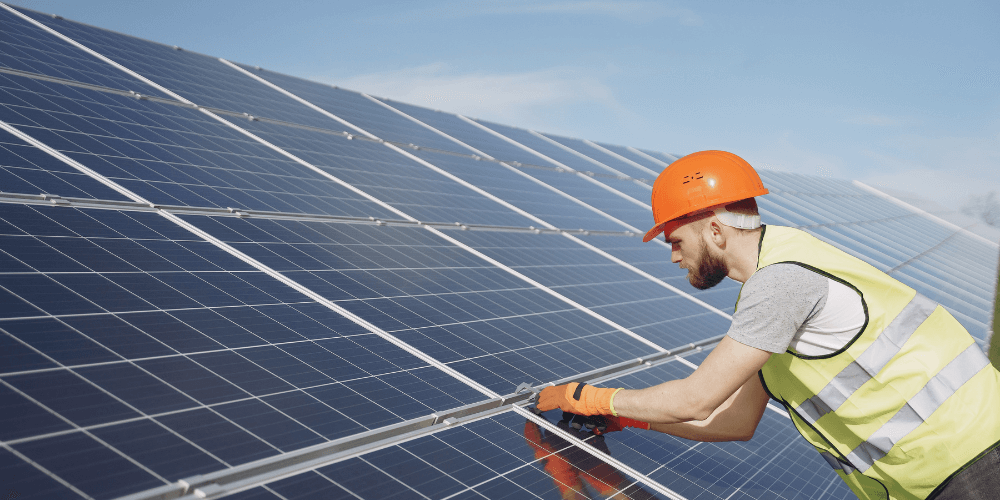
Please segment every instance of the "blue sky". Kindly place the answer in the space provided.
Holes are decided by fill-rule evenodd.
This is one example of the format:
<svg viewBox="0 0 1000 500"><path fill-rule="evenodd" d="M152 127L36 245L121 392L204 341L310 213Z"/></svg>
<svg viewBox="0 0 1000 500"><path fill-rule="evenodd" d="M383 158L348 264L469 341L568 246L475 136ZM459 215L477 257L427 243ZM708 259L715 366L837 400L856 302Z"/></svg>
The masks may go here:
<svg viewBox="0 0 1000 500"><path fill-rule="evenodd" d="M743 156L757 167L846 178L912 192L957 208L970 196L1000 188L1000 2L791 2L496 1L346 2L179 0L168 2L49 0L19 0L16 4L156 41L394 99L540 131L683 154L704 149L727 149Z"/></svg>

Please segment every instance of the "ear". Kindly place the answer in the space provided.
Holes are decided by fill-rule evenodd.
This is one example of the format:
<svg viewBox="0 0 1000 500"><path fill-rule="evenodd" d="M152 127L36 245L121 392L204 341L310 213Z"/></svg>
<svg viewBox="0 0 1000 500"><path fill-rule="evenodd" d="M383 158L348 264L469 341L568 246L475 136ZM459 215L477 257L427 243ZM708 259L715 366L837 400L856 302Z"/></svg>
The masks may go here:
<svg viewBox="0 0 1000 500"><path fill-rule="evenodd" d="M726 246L727 234L718 218L712 217L706 225L706 236L710 243L722 250L724 250Z"/></svg>

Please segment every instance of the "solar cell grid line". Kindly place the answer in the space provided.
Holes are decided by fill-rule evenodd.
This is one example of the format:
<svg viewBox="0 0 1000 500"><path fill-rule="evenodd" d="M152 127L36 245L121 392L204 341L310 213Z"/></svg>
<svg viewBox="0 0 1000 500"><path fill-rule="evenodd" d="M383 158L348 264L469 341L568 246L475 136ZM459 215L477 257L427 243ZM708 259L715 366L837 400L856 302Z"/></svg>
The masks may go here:
<svg viewBox="0 0 1000 500"><path fill-rule="evenodd" d="M589 248L555 235L514 234L485 232L453 232L455 238L590 309L659 345L676 346L726 333L730 319L728 315L706 304L693 302L693 298L675 294L665 294L661 285L600 255Z"/></svg>
<svg viewBox="0 0 1000 500"><path fill-rule="evenodd" d="M330 125L326 120L311 113L298 103L259 86L231 71L213 57L60 18L55 18L22 7L14 7L13 11L64 40L182 102L191 102L182 95L197 101L199 105L252 114L259 114L280 120L325 128Z"/></svg>
<svg viewBox="0 0 1000 500"><path fill-rule="evenodd" d="M531 219L547 227L553 227L522 209L496 196L478 185L470 183L464 179L433 163L426 161L426 155L412 153L388 143L385 145L397 153L407 157L436 172L494 201L502 204L515 212ZM222 60L226 64L254 79L298 101L324 115L346 125L353 130L370 138L380 139L369 131L347 121L324 108L316 105L262 77L228 61ZM595 223L589 222L585 227L596 229L617 228L617 226L599 220ZM461 163L461 160L454 158L444 158L445 155L436 154L434 158L455 163ZM415 123L413 127L425 130L430 126L417 127ZM609 217L601 212L597 212L606 217ZM379 102L369 97L375 103Z"/></svg>
<svg viewBox="0 0 1000 500"><path fill-rule="evenodd" d="M511 209L522 213L532 221L532 225L543 228L584 229L591 231L599 230L620 232L626 229L609 216L589 206L581 206L578 201L524 173L504 164L486 165L479 161L432 151L418 150L409 153L430 165L460 179L464 183L479 187L502 202L511 205Z"/></svg>
<svg viewBox="0 0 1000 500"><path fill-rule="evenodd" d="M604 150L619 157L640 169L649 172L648 177L654 179L662 170L669 165L664 162L651 157L633 148L588 140L584 140L584 143L596 148Z"/></svg>
<svg viewBox="0 0 1000 500"><path fill-rule="evenodd" d="M612 326L630 335L635 335L634 333L630 332L618 325L612 322L607 322ZM284 93L298 100L302 100L301 97L295 95L289 92L282 89L278 89ZM333 117L332 113L322 109L317 108L315 105L309 104L312 107L325 114L329 115ZM594 314L591 310L581 307L573 302L569 302L589 314ZM246 73L250 76L259 79L262 77L253 74L242 68L237 68ZM359 127L352 125L352 127L360 132L365 133L370 136L372 136L370 133ZM402 151L395 147L391 145L388 145L398 151L411 157L414 156L406 152ZM437 231L440 236L446 238L448 237L438 231ZM481 258L486 258L483 254L476 252ZM450 239L453 243L460 244L455 239ZM533 281L529 281L534 285L539 286L537 282ZM476 251L468 247L464 247L470 251L474 252ZM507 267L500 265L509 271L514 272ZM428 167L437 168L433 166L435 165L427 164ZM518 275L524 279L528 279L522 275ZM495 261L492 261L494 264L501 265ZM274 85L269 82L265 82L270 85ZM561 297L565 300L569 301L565 297ZM608 321L605 317L603 321ZM433 228L427 228L435 231ZM545 289L551 293L552 291ZM644 340L640 336L640 340ZM672 287L667 286L671 289ZM524 211L519 211L522 213ZM509 204L506 205L510 206ZM516 208L517 207L511 207Z"/></svg>
<svg viewBox="0 0 1000 500"><path fill-rule="evenodd" d="M7 124L0 120L0 151L0 192L11 193L27 193L50 194L58 193L62 196L109 200L127 200L125 196L65 163L40 150L38 145L30 143Z"/></svg>
<svg viewBox="0 0 1000 500"><path fill-rule="evenodd" d="M568 138L556 135L535 132L548 142L562 149L570 151L574 154L588 157L614 171L623 173L628 176L653 181L660 172L651 172L640 165L631 163L614 154L593 145L585 140Z"/></svg>
<svg viewBox="0 0 1000 500"><path fill-rule="evenodd" d="M989 302L988 293L993 286L991 272L997 268L991 257L996 256L996 251L972 252L977 249L993 250L980 242L957 231L956 233L938 244L913 257L894 268L894 272L908 267L917 268L939 279L956 279L973 291L973 296L981 298L983 307L988 309Z"/></svg>
<svg viewBox="0 0 1000 500"><path fill-rule="evenodd" d="M518 384L527 380L550 381L577 373L566 361L575 359L588 369L663 349L573 302L487 261L420 228L238 219L229 217L183 216L183 219L237 250L268 264L290 280L303 284L337 307L388 334L435 357L440 362L498 393L508 393ZM299 242L273 236L286 233L300 234Z"/></svg>
<svg viewBox="0 0 1000 500"><path fill-rule="evenodd" d="M247 131L216 115L205 109L198 109L213 118L231 127L244 134L253 138L277 151L286 155L304 165L311 166L300 159L269 143ZM587 311L581 307L587 313L597 317L592 311ZM626 331L619 326L611 324L613 326L622 331ZM303 288L299 291L306 293L310 292ZM386 335L386 338L393 339L394 337ZM348 316L359 320L361 319L354 316ZM438 367L447 370L444 366L440 366ZM316 296L317 300L322 298L320 296ZM630 335L635 335L630 332L626 332ZM603 321L610 323L608 320L604 319ZM278 277L276 272L273 276ZM407 216L408 220L413 218ZM433 227L428 229L434 231ZM328 173L327 176L333 179ZM290 282L286 283L295 285ZM335 307L331 303L331 307ZM451 373L456 376L458 374ZM356 191L360 192L362 191L358 190ZM399 210L393 210L397 212ZM165 214L167 217L169 214ZM553 293L550 290L549 293ZM341 310L340 312L345 312Z"/></svg>
<svg viewBox="0 0 1000 500"><path fill-rule="evenodd" d="M626 147L626 149L642 158L645 158L653 162L659 167L661 166L664 168L680 157L663 154L661 153L659 158L655 156L650 152L648 152L632 147Z"/></svg>
<svg viewBox="0 0 1000 500"><path fill-rule="evenodd" d="M624 265L628 265L619 260L615 259L609 255L591 246L589 247L591 249L600 253L605 256L614 260L620 264ZM665 286L675 292L680 292L675 288L671 286L667 285L666 285L662 282L653 278L650 276L646 275L647 277L652 279L660 284ZM543 224L548 225L548 224L543 221L533 217L534 219ZM354 128L362 132L366 132L364 130L360 128L355 126ZM633 268L630 269L632 269L642 274L642 272L637 269ZM328 114L330 113L324 110L319 110L322 112ZM722 313L723 316L728 318L728 314ZM681 294L681 295L686 296L690 298L690 296L686 294L682 293ZM430 164L428 164L428 166L434 168L434 165ZM290 93L288 94L294 97L299 98ZM693 299L697 302L698 302L697 299ZM511 207L515 209L517 208L515 207ZM529 214L525 214L529 216L531 215ZM407 154L409 154L408 151ZM703 302L702 305L704 305ZM548 226L551 227L553 226ZM718 312L720 311L715 311Z"/></svg>
<svg viewBox="0 0 1000 500"><path fill-rule="evenodd" d="M359 129L370 132L375 136L389 141L448 151L465 152L462 147L437 133L382 106L360 93L243 64L222 60L223 63L236 66L245 71L258 76L277 87L301 98L305 101L341 118L348 124L357 125Z"/></svg>
<svg viewBox="0 0 1000 500"><path fill-rule="evenodd" d="M603 166L606 169L618 175L633 178L640 186L644 186L651 189L652 184L655 180L659 173L646 168L639 164L626 159L615 153L605 150L598 150L604 155L610 155L617 160L616 166L613 166L607 162L601 161L597 155L588 155L584 152L577 151L549 138L544 134L531 130L531 134L538 137L567 152ZM584 140L583 142L589 145L594 143Z"/></svg>
<svg viewBox="0 0 1000 500"><path fill-rule="evenodd" d="M269 483L268 487L288 500L312 498L421 498L444 499L473 498L563 498L563 492L591 496L640 499L667 498L622 471L613 469L581 448L596 440L581 433L565 439L512 411L502 413L331 465L319 468L312 472Z"/></svg>
<svg viewBox="0 0 1000 500"><path fill-rule="evenodd" d="M687 497L657 481L650 478L638 470L633 468L629 464L618 459L612 453L593 447L574 443L580 449L620 470L638 480L664 497L673 500L687 500ZM574 438L573 434L569 432L569 428L564 428L553 423L556 419L549 419L523 408L515 406L514 411L553 433L569 440Z"/></svg>
<svg viewBox="0 0 1000 500"><path fill-rule="evenodd" d="M593 159L557 146L546 140L530 130L495 123L484 120L466 118L505 137L524 150L520 157L507 159L509 160L518 160L525 163L548 163L572 171L592 171L619 176L628 176L594 159ZM537 156L534 152L541 153Z"/></svg>
<svg viewBox="0 0 1000 500"><path fill-rule="evenodd" d="M4 35L0 65L7 68L25 71L102 86L120 88L136 91L145 94L164 95L156 89L132 78L107 71L104 63L93 61L90 54L78 48L53 40L50 32L25 19L9 6L0 3L0 23L4 28Z"/></svg>
<svg viewBox="0 0 1000 500"><path fill-rule="evenodd" d="M601 178L601 180L578 172L573 176L542 170L530 169L525 172L561 190L614 217L631 229L637 231L632 225L642 226L647 223L651 209L649 205L641 200L647 195L645 189L636 185L631 181ZM525 145L520 142L490 128L477 121L459 115L462 120L516 146L542 158L555 165L574 170ZM518 131L509 127L504 127L504 132ZM633 193L634 197L622 191ZM494 125L497 129L502 127Z"/></svg>
<svg viewBox="0 0 1000 500"><path fill-rule="evenodd" d="M801 438L786 415L766 411L751 441L710 443L695 442L660 433L630 429L604 435L611 456L628 464L635 470L687 497L703 499L750 498L763 500L779 499L817 498L821 492L826 492L824 498L854 498L853 494L809 443ZM694 368L687 360L700 362L699 357L687 357L672 363L664 363L598 382L602 386L636 389L648 387L668 380L687 377ZM558 411L542 414L550 420L559 420ZM707 355L707 350L700 357Z"/></svg>
<svg viewBox="0 0 1000 500"><path fill-rule="evenodd" d="M407 355L330 312L251 268L153 213L35 206L0 205L5 235L0 246L7 261L0 282L6 296L0 326L4 351L1 395L7 408L19 408L5 417L1 439L10 448L93 494L113 486L100 481L116 470L136 479L136 488L151 484L142 467L126 466L106 442L164 478L176 478L250 460L304 443L318 442L373 425L472 402L482 397L462 384L437 378L438 370ZM156 305L170 288L148 289L152 283L179 284L170 274L204 278L196 295L179 309ZM391 395L364 382L383 379L422 394L422 403L398 391ZM261 323L270 316L290 326L310 322L313 327L279 332ZM176 271L151 269L152 256L169 255ZM326 350L353 344L354 365ZM56 459L69 451L88 460L65 463ZM114 241L136 243L126 254L115 250ZM187 258L168 252L167 242L185 248ZM226 444L203 432L200 428L225 436ZM212 279L211 274L230 275L237 281ZM367 361L359 354L367 347L381 355L369 353ZM122 278L148 276L144 282ZM87 270L96 263L104 263L100 270ZM227 294L213 288L223 282ZM372 409L357 406L367 399ZM166 456L158 456L159 450L173 450ZM173 461L184 456L184 467ZM330 421L320 426L317 418Z"/></svg>
<svg viewBox="0 0 1000 500"><path fill-rule="evenodd" d="M57 149L63 157L72 157L77 170L98 172L99 176L141 194L148 202L171 205L230 207L280 211L385 217L391 214L378 204L359 195L355 191L292 161L194 110L22 77L0 74L0 85L7 91L0 94L0 118L12 126L4 128L52 154ZM31 105L16 99L18 95L31 99ZM27 136L39 139L33 143ZM10 127L21 129L19 134Z"/></svg>
<svg viewBox="0 0 1000 500"><path fill-rule="evenodd" d="M560 145L533 131L493 123L480 120L474 120L477 124L481 125L527 149L531 152L539 154L548 161L555 164L561 168L569 169L590 182L611 188L613 193L629 196L641 208L649 207L646 201L650 197L651 191L650 185L631 178L623 179L602 176L598 177L584 171L588 164L597 167L599 172L625 177L629 176L583 154L564 148Z"/></svg>
<svg viewBox="0 0 1000 500"><path fill-rule="evenodd" d="M609 215L551 186L504 162L499 163L505 171L492 170L488 172L479 163L428 151L416 151L411 154L429 162L431 167L444 171L449 175L457 176L461 182L488 189L491 194L503 194L498 197L531 214L544 226L548 227L548 221L559 227L568 228L579 227L596 228L621 228L620 221ZM461 141L392 107L379 100L366 95L373 102L425 127L467 149L487 158L491 157ZM586 209L582 214L566 205L563 200L567 200ZM537 206L544 201L545 205L541 207ZM594 213L601 218L593 218ZM553 193L559 197L552 198Z"/></svg>
<svg viewBox="0 0 1000 500"><path fill-rule="evenodd" d="M669 164L679 159L682 155L669 154L653 150L645 149L633 148L629 148L635 150L640 153L651 157L659 161L663 161L664 163Z"/></svg>
<svg viewBox="0 0 1000 500"><path fill-rule="evenodd" d="M698 290L691 287L687 279L687 271L679 268L669 261L669 248L643 243L637 238L613 238L597 235L574 235L574 237L591 245L673 286L680 291L700 300L730 315L733 313L741 284L733 280L725 280L709 290Z"/></svg>
<svg viewBox="0 0 1000 500"><path fill-rule="evenodd" d="M153 57L152 53L162 57L177 57L174 53L159 44L59 19L54 21L31 11L24 12L38 19L31 19L42 27L43 23L52 23L101 48L132 64L146 64L143 69L158 77L164 76L157 73L159 66L150 66L144 59ZM276 117L295 122L294 115L315 116L298 102L274 91L266 95L242 89L250 84L252 80L227 78L213 73L212 78L204 79L187 87L167 75L167 80L195 93L210 103L221 102L214 99L214 94L198 93L199 89L214 88L220 91L223 87L218 86L218 81L226 81L225 93L228 98L237 100L245 105L280 102L277 107L265 108ZM366 196L362 191L324 172L208 110L199 107L199 111L295 161L322 174L346 188ZM191 104L187 99L96 52L46 27L50 31L71 43L84 49L121 70L143 80L180 101ZM189 63L195 65L201 71L224 73L229 74L222 63L207 56L196 55L194 59L185 59ZM290 117L278 111L287 107L289 103L300 108L301 112L293 112ZM125 51L129 46L152 52L139 57L136 53ZM311 122L322 126L329 125L325 118ZM170 69L166 75L179 74L176 70ZM234 101L221 101L224 107ZM253 96L250 101L240 101L248 96ZM116 45L108 40L118 40L121 44Z"/></svg>
<svg viewBox="0 0 1000 500"><path fill-rule="evenodd" d="M895 204L916 212L924 214L929 218L949 227L959 227L953 223L944 220L910 204L856 180L851 182L854 186L888 200ZM969 235L994 247L1000 247L1000 243L984 238L976 234L963 229Z"/></svg>
<svg viewBox="0 0 1000 500"><path fill-rule="evenodd" d="M217 498L278 480L366 454L373 450L379 450L434 434L440 431L463 426L510 411L512 405L527 403L527 393L507 399L479 403L390 426L304 449L274 459L267 458L222 471L188 478L167 486L151 489L122 498L122 500L149 500L155 498L174 498L181 494L195 495L199 497ZM675 356L655 356L647 361L654 363L666 363L684 360L678 356L698 356L697 351L703 347L685 347L675 352ZM582 376L594 376L631 369L644 363L640 358L617 366L609 371L606 367ZM436 452L433 460L423 459L436 468L445 469L442 464L451 463L450 457L442 457ZM526 433L525 437L537 453L538 435L533 438ZM594 441L594 436L584 433L575 436L583 441ZM476 451L492 458L494 454L476 447ZM635 491L636 483L624 487L625 491ZM545 445L555 445L550 439L543 439ZM628 484L619 479L609 484ZM710 346L713 342L707 341L704 346Z"/></svg>
<svg viewBox="0 0 1000 500"><path fill-rule="evenodd" d="M414 219L425 221L461 222L502 226L527 227L535 222L498 201L431 170L422 162L377 142L349 139L261 122L254 122L240 125L245 129L318 168L365 192L378 193L378 199L398 209Z"/></svg>
<svg viewBox="0 0 1000 500"><path fill-rule="evenodd" d="M643 221L647 218L642 215L641 202L620 193L616 195L607 191L614 189L598 182L596 187L588 176L585 180L572 175L529 168L514 169L521 175L530 177L536 182L552 191L633 231L639 231L634 226L622 221L622 217ZM523 157L528 153L520 147L515 147L508 139L496 140L501 138L496 133L462 117L428 110L420 107L393 102L393 109L415 120L422 121L425 125L458 142L480 155L501 161L501 165L512 166L494 152L499 147L500 151L517 150L517 154L506 154L507 157ZM385 107L390 105L380 101ZM478 149L484 145L486 150ZM512 162L516 166L520 163Z"/></svg>

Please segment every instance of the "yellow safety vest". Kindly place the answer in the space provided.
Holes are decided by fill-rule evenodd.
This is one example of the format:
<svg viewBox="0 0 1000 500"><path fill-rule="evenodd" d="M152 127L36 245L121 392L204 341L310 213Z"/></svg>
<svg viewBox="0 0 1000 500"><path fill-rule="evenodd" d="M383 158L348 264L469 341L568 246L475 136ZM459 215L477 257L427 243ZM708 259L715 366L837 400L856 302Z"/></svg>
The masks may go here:
<svg viewBox="0 0 1000 500"><path fill-rule="evenodd" d="M800 265L849 286L860 295L866 314L866 325L843 349L829 355L808 356L789 351L772 355L759 374L767 392L786 407L797 429L820 453L861 499L925 500L938 492L950 478L1000 443L1000 375L962 325L942 307L870 265L802 231L781 226L766 226L761 237L757 269L779 262Z"/></svg>

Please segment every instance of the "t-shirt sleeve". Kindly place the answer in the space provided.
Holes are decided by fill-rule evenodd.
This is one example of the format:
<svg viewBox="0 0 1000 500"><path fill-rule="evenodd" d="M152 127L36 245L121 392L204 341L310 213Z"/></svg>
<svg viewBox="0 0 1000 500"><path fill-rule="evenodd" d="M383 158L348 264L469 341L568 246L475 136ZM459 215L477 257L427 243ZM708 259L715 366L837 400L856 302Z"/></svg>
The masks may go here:
<svg viewBox="0 0 1000 500"><path fill-rule="evenodd" d="M774 353L784 352L801 326L823 308L829 291L828 278L797 264L779 263L764 267L751 276L743 286L737 308L727 335L742 344Z"/></svg>

